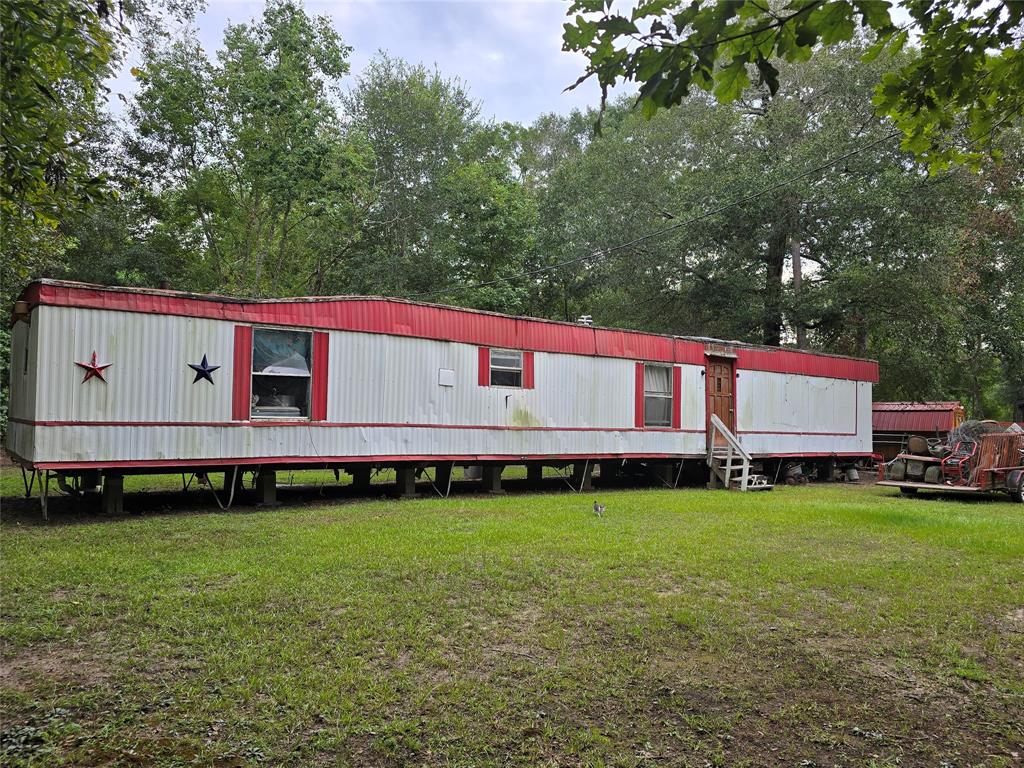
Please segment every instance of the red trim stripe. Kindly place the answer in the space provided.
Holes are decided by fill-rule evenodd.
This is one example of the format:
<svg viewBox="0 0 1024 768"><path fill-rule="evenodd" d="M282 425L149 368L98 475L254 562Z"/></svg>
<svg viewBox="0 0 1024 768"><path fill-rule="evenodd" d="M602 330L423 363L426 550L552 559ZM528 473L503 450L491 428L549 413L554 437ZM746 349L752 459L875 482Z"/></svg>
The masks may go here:
<svg viewBox="0 0 1024 768"><path fill-rule="evenodd" d="M327 420L328 398L329 349L329 334L325 332L314 332L313 337L312 399L310 413L312 421L323 421Z"/></svg>
<svg viewBox="0 0 1024 768"><path fill-rule="evenodd" d="M534 353L529 351L523 352L523 375L522 384L524 389L535 389L534 363Z"/></svg>
<svg viewBox="0 0 1024 768"><path fill-rule="evenodd" d="M644 398L645 388L644 363L638 361L635 365L635 383L634 402L635 414L634 425L636 429L643 429L645 421L645 409Z"/></svg>
<svg viewBox="0 0 1024 768"><path fill-rule="evenodd" d="M11 416L8 421L34 427L141 427L162 428L185 427L251 427L255 428L282 427L371 428L449 429L472 430L580 432L609 432L613 433L642 431L649 432L655 431L702 434L706 431L701 429L674 427L569 427L487 425L420 423L362 423L318 421L313 423L300 419L286 421L272 420L255 420L248 422L205 422L85 421L32 420ZM857 436L857 432L758 430L737 430L736 434L846 437Z"/></svg>
<svg viewBox="0 0 1024 768"><path fill-rule="evenodd" d="M301 299L282 301L253 301L140 289L118 289L53 282L32 283L21 296L33 306L45 305L209 318L239 323L258 323L326 330L339 330L453 341L481 346L697 365L703 365L706 346L703 341L622 330L598 328L532 318L519 318L472 310L415 303L391 299L357 298ZM878 362L785 349L758 349L729 345L738 354L737 368L878 382Z"/></svg>
<svg viewBox="0 0 1024 768"><path fill-rule="evenodd" d="M185 427L251 427L255 428L280 427L382 428L439 429L516 431L589 432L611 432L658 431L702 434L705 430L691 429L653 428L639 429L632 427L565 427L421 423L385 423L313 422L302 419L286 420L254 420L246 422L196 422L84 421L34 420L11 417L9 421L36 427L74 427L78 426L101 427L143 427L162 428Z"/></svg>
<svg viewBox="0 0 1024 768"><path fill-rule="evenodd" d="M440 461L475 463L486 461L499 461L511 465L527 461L557 461L616 459L648 460L653 459L699 459L705 456L704 452L694 454L644 453L588 454L540 454L520 455L504 454L474 455L470 454L440 455L337 456L312 457L304 456L254 457L227 457L214 460L203 459L175 460L146 460L103 462L44 462L34 463L21 459L28 466L43 470L118 469L173 469L188 467L222 468L226 466L299 465L317 468L338 464L372 464L418 463L429 464ZM752 454L756 458L799 457L871 457L871 451L863 452L811 452L796 454Z"/></svg>
<svg viewBox="0 0 1024 768"><path fill-rule="evenodd" d="M250 416L251 396L252 340L252 327L245 325L235 325L234 332L233 375L232 394L232 419L236 421L248 421Z"/></svg>
<svg viewBox="0 0 1024 768"><path fill-rule="evenodd" d="M478 386L486 387L490 385L490 349L486 347L480 347L478 351Z"/></svg>
<svg viewBox="0 0 1024 768"><path fill-rule="evenodd" d="M673 389L672 400L672 413L671 422L673 430L679 430L681 426L681 405L682 383L682 369L677 366L673 367L672 382Z"/></svg>

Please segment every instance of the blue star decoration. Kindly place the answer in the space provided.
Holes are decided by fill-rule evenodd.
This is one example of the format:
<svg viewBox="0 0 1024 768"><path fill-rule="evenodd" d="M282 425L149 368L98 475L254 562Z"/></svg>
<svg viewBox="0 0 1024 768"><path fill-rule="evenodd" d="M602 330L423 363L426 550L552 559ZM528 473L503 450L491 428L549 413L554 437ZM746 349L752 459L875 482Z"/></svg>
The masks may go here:
<svg viewBox="0 0 1024 768"><path fill-rule="evenodd" d="M193 381L194 384L204 379L213 384L215 384L211 374L222 366L216 365L209 365L206 354L204 354L202 362L198 364L189 364L187 365L197 373Z"/></svg>

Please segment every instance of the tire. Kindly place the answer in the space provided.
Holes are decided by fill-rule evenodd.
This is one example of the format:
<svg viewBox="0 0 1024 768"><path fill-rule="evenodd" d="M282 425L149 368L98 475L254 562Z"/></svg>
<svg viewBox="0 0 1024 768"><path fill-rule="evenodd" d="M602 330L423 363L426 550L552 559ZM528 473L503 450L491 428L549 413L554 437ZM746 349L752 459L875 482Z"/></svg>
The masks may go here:
<svg viewBox="0 0 1024 768"><path fill-rule="evenodd" d="M1010 499L1017 503L1024 503L1024 473L1021 473L1017 478L1017 485L1016 490L1009 490ZM1008 485L1012 484L1014 476L1017 475L1017 471L1011 473L1008 479Z"/></svg>
<svg viewBox="0 0 1024 768"><path fill-rule="evenodd" d="M910 496L918 493L918 489L913 487L901 487L900 490L901 494Z"/></svg>

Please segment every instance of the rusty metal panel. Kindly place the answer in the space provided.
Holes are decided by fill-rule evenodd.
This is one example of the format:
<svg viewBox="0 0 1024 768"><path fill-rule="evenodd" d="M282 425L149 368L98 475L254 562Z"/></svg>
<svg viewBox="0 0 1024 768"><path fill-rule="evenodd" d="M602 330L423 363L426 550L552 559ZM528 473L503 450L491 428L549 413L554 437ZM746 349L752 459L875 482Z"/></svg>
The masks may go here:
<svg viewBox="0 0 1024 768"><path fill-rule="evenodd" d="M873 404L873 429L877 432L935 433L941 434L948 433L963 421L964 410L959 401L918 403L906 402L877 402Z"/></svg>
<svg viewBox="0 0 1024 768"><path fill-rule="evenodd" d="M979 441L977 457L971 479L972 484L977 484L982 481L981 473L986 470L1024 466L1024 434L1012 433L996 433L983 435Z"/></svg>

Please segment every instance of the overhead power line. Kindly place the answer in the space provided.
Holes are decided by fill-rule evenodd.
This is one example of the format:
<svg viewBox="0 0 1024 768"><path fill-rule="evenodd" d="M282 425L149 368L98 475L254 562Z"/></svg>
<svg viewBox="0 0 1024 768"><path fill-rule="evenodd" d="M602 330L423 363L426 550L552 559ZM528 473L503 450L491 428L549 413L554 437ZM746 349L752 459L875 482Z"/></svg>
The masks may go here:
<svg viewBox="0 0 1024 768"><path fill-rule="evenodd" d="M824 163L781 181L727 203L708 210L700 214L646 234L626 242L592 251L580 256L521 273L511 277L502 277L471 284L456 283L437 290L408 294L404 297L408 299L426 298L462 290L472 290L509 282L526 277L532 277L583 261L604 259L612 254L701 221L735 207L739 206L815 174L901 135L901 131L894 131L861 147L851 150Z"/></svg>

